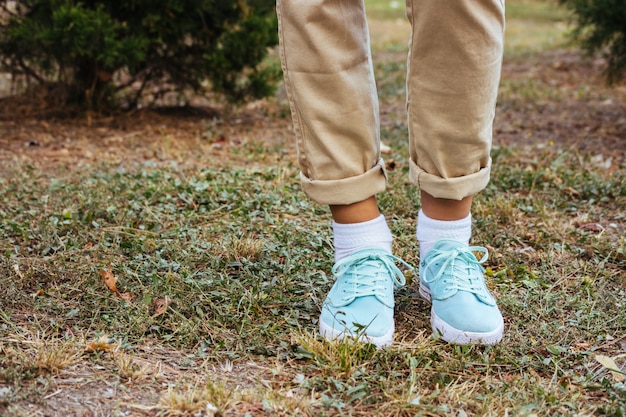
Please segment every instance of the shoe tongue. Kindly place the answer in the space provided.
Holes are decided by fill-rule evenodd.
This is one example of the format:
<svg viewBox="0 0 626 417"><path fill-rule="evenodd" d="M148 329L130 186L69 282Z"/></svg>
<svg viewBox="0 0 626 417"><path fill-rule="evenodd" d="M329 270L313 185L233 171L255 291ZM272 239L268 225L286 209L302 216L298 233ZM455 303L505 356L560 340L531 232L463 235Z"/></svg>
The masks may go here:
<svg viewBox="0 0 626 417"><path fill-rule="evenodd" d="M366 261L361 266L358 275L355 279L359 283L364 285L360 287L360 294L355 297L349 297L344 301L343 306L352 303L357 298L366 298L371 297L375 298L385 305L393 308L393 304L389 305L389 300L387 300L378 293L380 292L373 289L377 282L380 278L377 279L373 278L382 273L381 268L379 263L374 261ZM367 291L367 287L371 287L371 292Z"/></svg>
<svg viewBox="0 0 626 417"><path fill-rule="evenodd" d="M462 242L450 239L442 239L436 243L435 248L439 251L445 252L446 251L465 250L469 249L469 245ZM479 291L477 292L471 292L475 297L483 303L487 305L495 305L495 300L488 291ZM453 268L459 271L459 275L463 275L471 264L468 260L461 257L455 258ZM456 293L456 290L453 294L446 294L446 298L450 297Z"/></svg>

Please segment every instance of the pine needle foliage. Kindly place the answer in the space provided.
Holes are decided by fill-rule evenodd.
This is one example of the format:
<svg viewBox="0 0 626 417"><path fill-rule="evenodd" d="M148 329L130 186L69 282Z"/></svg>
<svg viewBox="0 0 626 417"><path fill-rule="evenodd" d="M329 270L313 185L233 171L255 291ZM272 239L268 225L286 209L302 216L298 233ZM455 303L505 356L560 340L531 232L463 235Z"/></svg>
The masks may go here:
<svg viewBox="0 0 626 417"><path fill-rule="evenodd" d="M609 84L613 84L622 80L626 75L626 0L560 0L560 3L572 11L575 24L573 35L574 39L580 41L583 48L591 54L598 52L605 54L607 61L607 66L605 72L606 78Z"/></svg>
<svg viewBox="0 0 626 417"><path fill-rule="evenodd" d="M232 1L210 0L131 0L125 1L103 0L17 0L0 3L0 65L6 71L45 83L66 85L68 101L83 102L97 108L111 103L112 99L133 107L149 91L152 98L168 92L216 93L236 102L269 95L280 71L264 62L268 52L277 42L277 25L273 2L269 0L242 0Z"/></svg>

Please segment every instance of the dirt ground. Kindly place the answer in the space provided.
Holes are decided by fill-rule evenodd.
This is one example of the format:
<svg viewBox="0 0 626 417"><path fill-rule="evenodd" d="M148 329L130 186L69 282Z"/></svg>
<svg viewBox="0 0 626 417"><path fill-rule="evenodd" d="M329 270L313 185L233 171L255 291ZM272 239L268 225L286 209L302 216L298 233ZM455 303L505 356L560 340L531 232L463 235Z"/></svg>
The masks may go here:
<svg viewBox="0 0 626 417"><path fill-rule="evenodd" d="M69 167L106 161L124 165L151 161L157 163L177 163L187 165L192 168L209 163L216 166L224 162L226 153L233 162L227 148L252 141L268 145L289 142L291 133L288 120L267 114L268 110L279 105L275 102L259 101L228 115L211 108L170 108L148 109L112 116L94 116L90 124L84 116L69 116L42 106L33 106L27 99L10 97L0 100L0 160L22 163L35 163L43 169L53 171Z"/></svg>
<svg viewBox="0 0 626 417"><path fill-rule="evenodd" d="M254 142L270 147L281 146L291 155L295 155L286 99L280 92L278 98L256 102L235 111L209 107L145 109L114 116L92 116L90 126L85 116L75 116L53 106L47 97L7 97L0 99L0 159L6 168L10 162L36 164L45 169L63 169L104 160L121 164L145 161L182 163L197 166L205 164L219 164L229 147ZM501 99L494 126L494 145L564 146L582 150L596 156L609 169L619 169L626 156L626 82L608 89L601 76L602 61L584 59L578 53L569 51L552 51L528 61L504 62L502 78ZM381 102L382 125L398 123L397 118L404 117L404 102Z"/></svg>
<svg viewBox="0 0 626 417"><path fill-rule="evenodd" d="M605 162L611 157L614 163L612 167L617 169L626 156L626 82L608 88L601 74L604 64L601 59L590 60L583 57L578 52L566 51L551 51L528 63L514 62L504 64L502 77L503 83L534 84L538 90L549 90L528 95L526 100L518 100L516 105L502 105L498 108L494 129L494 145L535 144L547 144L551 142L563 147L579 149L597 156L603 155Z"/></svg>

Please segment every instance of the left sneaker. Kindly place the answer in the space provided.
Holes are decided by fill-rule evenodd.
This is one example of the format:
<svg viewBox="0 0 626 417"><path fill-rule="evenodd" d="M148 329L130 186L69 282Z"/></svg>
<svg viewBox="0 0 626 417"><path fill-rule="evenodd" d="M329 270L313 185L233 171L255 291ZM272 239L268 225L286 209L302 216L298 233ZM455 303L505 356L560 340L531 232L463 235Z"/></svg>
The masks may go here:
<svg viewBox="0 0 626 417"><path fill-rule="evenodd" d="M503 337L504 322L495 300L486 287L484 276L485 271L481 264L487 260L488 254L486 247L468 246L455 240L443 239L437 242L433 248L420 263L420 296L432 302L431 315L431 323L434 334L441 337L445 341L456 344L494 344L499 342ZM477 259L473 252L481 252L485 255Z"/></svg>

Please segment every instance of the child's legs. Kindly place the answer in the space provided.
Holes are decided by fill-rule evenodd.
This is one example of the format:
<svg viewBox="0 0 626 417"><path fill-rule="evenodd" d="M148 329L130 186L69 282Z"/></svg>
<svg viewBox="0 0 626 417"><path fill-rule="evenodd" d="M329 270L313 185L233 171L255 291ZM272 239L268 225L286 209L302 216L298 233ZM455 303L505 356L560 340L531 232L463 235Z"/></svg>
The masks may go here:
<svg viewBox="0 0 626 417"><path fill-rule="evenodd" d="M412 25L407 82L407 106L409 121L411 168L411 178L422 190L424 210L427 215L437 212L434 203L468 212L472 196L484 188L488 182L491 164L490 155L492 127L503 52L504 6L501 0L457 0L451 1L407 0L407 14Z"/></svg>
<svg viewBox="0 0 626 417"><path fill-rule="evenodd" d="M295 128L303 190L308 196L319 203L331 205L346 205L371 201L371 197L385 189L384 165L380 159L378 101L372 66L368 33L363 0L277 0L282 66Z"/></svg>

